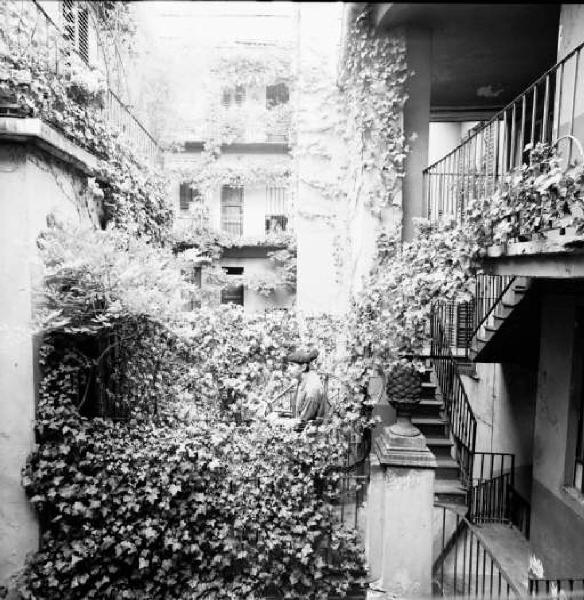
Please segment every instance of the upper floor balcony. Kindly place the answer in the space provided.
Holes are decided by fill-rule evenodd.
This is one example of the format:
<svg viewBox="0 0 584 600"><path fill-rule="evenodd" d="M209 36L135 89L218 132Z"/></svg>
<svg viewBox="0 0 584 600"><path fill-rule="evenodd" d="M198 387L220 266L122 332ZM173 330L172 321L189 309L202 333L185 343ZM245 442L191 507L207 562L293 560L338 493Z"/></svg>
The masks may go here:
<svg viewBox="0 0 584 600"><path fill-rule="evenodd" d="M584 139L584 76L582 58L584 44L580 44L489 120L480 122L456 148L424 170L424 196L426 216L433 221L443 218L452 218L461 223L481 222L483 242L483 262L486 269L497 274L556 277L571 277L584 275L584 256L581 249L583 239L579 227L584 212L581 205L582 165L584 154L580 140Z"/></svg>
<svg viewBox="0 0 584 600"><path fill-rule="evenodd" d="M102 117L119 139L145 160L153 164L160 164L161 154L159 145L146 128L133 113L123 98L127 97L125 67L116 32L104 21L97 3L73 0L16 2L11 0L0 2L0 20L5 24L10 36L10 48L17 48L16 54L9 49L5 38L0 40L0 80L13 81L20 85L31 85L30 74L15 69L13 65L20 55L34 53L35 64L52 74L73 73L82 86L101 98L95 105ZM2 116L12 116L9 106L2 106Z"/></svg>

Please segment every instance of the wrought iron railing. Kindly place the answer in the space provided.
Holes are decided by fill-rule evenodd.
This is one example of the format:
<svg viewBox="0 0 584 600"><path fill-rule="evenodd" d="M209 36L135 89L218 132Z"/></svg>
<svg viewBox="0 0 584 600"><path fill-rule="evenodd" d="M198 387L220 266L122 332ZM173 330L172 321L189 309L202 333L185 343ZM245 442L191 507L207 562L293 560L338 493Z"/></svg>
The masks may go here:
<svg viewBox="0 0 584 600"><path fill-rule="evenodd" d="M445 217L455 218L459 222L464 221L467 208L471 200L490 196L503 182L504 177L515 168L530 161L529 148L538 142L556 143L562 140L568 145L567 151L563 153L567 165L571 161L575 140L571 136L584 134L576 125L576 109L581 65L580 60L584 44L580 44L563 59L547 71L520 95L488 121L477 126L459 146L424 170L424 186L426 215L431 221Z"/></svg>
<svg viewBox="0 0 584 600"><path fill-rule="evenodd" d="M522 497L515 487L515 454L509 453L475 452L474 459L474 474L473 483L468 496L469 520L475 524L500 523L514 525L528 540L530 533L530 516L531 512L530 503Z"/></svg>
<svg viewBox="0 0 584 600"><path fill-rule="evenodd" d="M488 319L496 307L516 280L514 276L478 274L475 280L475 290L474 301L475 305L474 316L475 318L473 335L475 335L481 327Z"/></svg>
<svg viewBox="0 0 584 600"><path fill-rule="evenodd" d="M442 531L445 532L449 521L453 521L452 525L453 533L450 537L443 535L441 549L433 567L433 581L440 595L449 596L512 598L525 596L512 580L501 564L485 544L471 523L464 517L445 507L439 507L442 512Z"/></svg>
<svg viewBox="0 0 584 600"><path fill-rule="evenodd" d="M442 329L447 343L450 347L453 354L458 358L468 358L468 349L474 329L475 320L475 301L468 302L457 302L436 304L433 308L433 312L435 316L442 325Z"/></svg>
<svg viewBox="0 0 584 600"><path fill-rule="evenodd" d="M87 57L82 54L70 38L36 1L34 2L22 2L23 17L22 22L32 22L32 30L23 28L16 32L15 46L28 53L33 47L36 61L44 69L56 74L64 71L72 56L79 57L79 68L91 70L87 63ZM145 159L155 164L159 164L161 159L161 151L157 142L108 84L105 94L101 114L103 118L119 136L119 138ZM9 6L0 4L0 18L4 17L3 11L10 11ZM106 74L102 74L107 81Z"/></svg>
<svg viewBox="0 0 584 600"><path fill-rule="evenodd" d="M528 581L528 591L530 597L535 597L556 598L559 600L584 600L584 576L570 578L553 578L537 579L530 577Z"/></svg>
<svg viewBox="0 0 584 600"><path fill-rule="evenodd" d="M455 442L457 457L462 473L463 483L469 487L472 479L476 439L477 423L459 373L441 317L443 313L435 307L431 316L431 353L437 378L443 397L446 416L448 420L450 430Z"/></svg>

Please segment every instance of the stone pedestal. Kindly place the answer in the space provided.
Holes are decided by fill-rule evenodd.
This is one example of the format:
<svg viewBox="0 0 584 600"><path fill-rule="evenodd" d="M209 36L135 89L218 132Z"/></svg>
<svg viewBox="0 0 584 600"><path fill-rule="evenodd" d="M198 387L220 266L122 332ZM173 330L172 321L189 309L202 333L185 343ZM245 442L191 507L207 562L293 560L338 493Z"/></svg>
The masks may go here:
<svg viewBox="0 0 584 600"><path fill-rule="evenodd" d="M379 573L379 579L371 587L379 595L380 591L388 598L415 597L429 597L431 593L432 545L432 514L433 506L435 457L428 449L425 438L421 433L407 436L396 433L396 428L387 427L376 442L375 449L381 475L377 478L372 471L372 493L377 485L382 488L381 514L375 514L379 501L371 497L371 527L382 525L382 538L378 561L373 558L372 553L380 543L374 534L369 537L369 549L372 574Z"/></svg>

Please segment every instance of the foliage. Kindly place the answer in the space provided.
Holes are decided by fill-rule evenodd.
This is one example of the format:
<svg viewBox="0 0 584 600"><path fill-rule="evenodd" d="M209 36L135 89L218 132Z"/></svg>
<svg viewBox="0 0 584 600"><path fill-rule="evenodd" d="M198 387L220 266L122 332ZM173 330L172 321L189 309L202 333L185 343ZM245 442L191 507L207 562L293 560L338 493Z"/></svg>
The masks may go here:
<svg viewBox="0 0 584 600"><path fill-rule="evenodd" d="M163 420L134 409L129 422L81 418L72 399L70 363L63 363L44 380L37 430L40 446L28 465L23 482L46 527L41 550L31 559L19 585L24 598L192 598L258 598L271 591L284 598L326 598L328 590L345 589L353 576L362 572L361 557L354 534L336 527L332 504L337 476L328 472L344 448L321 437L316 438L276 428L262 422L245 427L213 421ZM334 556L324 551L332 547Z"/></svg>
<svg viewBox="0 0 584 600"><path fill-rule="evenodd" d="M291 382L285 355L305 343L294 314L269 313L260 317L246 317L238 307L200 308L189 320L177 320L186 283L179 281L174 256L120 231L82 232L47 231L39 241L45 269L43 322L46 340L41 350L42 377L36 427L38 446L28 461L22 482L40 516L44 532L41 549L28 562L16 583L22 598L258 598L270 594L286 598L326 598L329 591L343 591L363 569L362 554L354 533L339 527L334 506L339 494L339 463L347 448L343 439L328 439L352 420L352 398L339 398L329 427L317 436L279 427L259 417L271 396ZM325 319L310 323L311 342L319 348L321 365L329 361L335 348L333 321Z"/></svg>
<svg viewBox="0 0 584 600"><path fill-rule="evenodd" d="M170 322L178 319L193 288L181 276L179 263L171 251L156 247L117 229L102 230L68 230L56 227L46 231L39 239L38 243L45 268L43 287L38 291L37 318L40 328L45 331L61 331L67 333L97 333L112 326L112 322L130 315L149 318L161 322Z"/></svg>
<svg viewBox="0 0 584 600"><path fill-rule="evenodd" d="M289 54L285 47L274 47L267 51L265 47L253 48L249 47L245 48L235 46L224 48L217 54L211 69L214 80L225 85L238 86L262 86L283 82L290 82L292 70Z"/></svg>
<svg viewBox="0 0 584 600"><path fill-rule="evenodd" d="M344 134L350 140L353 165L350 177L357 176L367 181L367 187L361 192L367 196L367 203L376 213L382 207L394 204L401 205L400 186L407 149L405 138L401 126L402 112L407 96L406 90L407 66L405 60L405 40L399 35L377 36L370 22L370 14L366 9L355 18L348 36L346 58L341 77L341 83L346 105L348 131Z"/></svg>
<svg viewBox="0 0 584 600"><path fill-rule="evenodd" d="M107 93L103 78L98 72L83 64L77 56L57 41L58 32L51 30L47 31L48 40L41 35L37 21L43 18L32 3L24 12L20 2L8 2L5 8L7 23L0 33L0 93L12 99L25 114L43 119L79 146L99 158L97 180L105 195L106 215L119 227L131 229L133 233L146 236L159 242L165 241L172 222L172 212L166 201L163 177L139 158L133 148L122 138L121 130L114 128L105 117L104 109ZM56 61L50 50L59 47Z"/></svg>
<svg viewBox="0 0 584 600"><path fill-rule="evenodd" d="M530 152L530 164L523 164L505 176L502 186L491 195L485 195L471 201L467 210L467 218L469 229L475 243L474 251L478 255L491 245L543 235L546 230L556 227L575 227L578 234L584 231L584 167L580 165L569 165L567 169L562 166L562 159L556 148L547 144L538 143L534 148L526 147Z"/></svg>
<svg viewBox="0 0 584 600"><path fill-rule="evenodd" d="M443 222L436 226L419 219L418 234L413 242L400 244L394 236L382 234L378 241L378 259L363 293L355 301L350 314L349 328L350 332L349 344L352 354L351 361L365 369L380 369L385 372L402 359L420 354L428 335L429 312L433 302L469 299L469 281L473 268L471 257L471 239L466 231L453 222Z"/></svg>

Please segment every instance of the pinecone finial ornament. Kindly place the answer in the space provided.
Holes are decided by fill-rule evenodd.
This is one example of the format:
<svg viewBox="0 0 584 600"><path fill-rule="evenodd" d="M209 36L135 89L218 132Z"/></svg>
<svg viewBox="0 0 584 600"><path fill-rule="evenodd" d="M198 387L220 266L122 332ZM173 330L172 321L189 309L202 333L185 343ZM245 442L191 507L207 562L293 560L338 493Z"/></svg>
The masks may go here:
<svg viewBox="0 0 584 600"><path fill-rule="evenodd" d="M421 400L422 394L422 381L420 373L413 363L400 362L393 367L389 372L387 376L386 391L388 401L396 410L397 415L396 422L390 426L391 432L397 435L407 437L413 437L421 435L420 430L412 424L411 417L417 405Z"/></svg>

